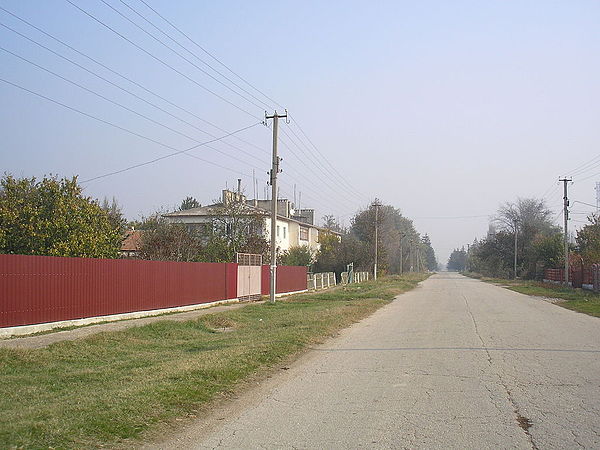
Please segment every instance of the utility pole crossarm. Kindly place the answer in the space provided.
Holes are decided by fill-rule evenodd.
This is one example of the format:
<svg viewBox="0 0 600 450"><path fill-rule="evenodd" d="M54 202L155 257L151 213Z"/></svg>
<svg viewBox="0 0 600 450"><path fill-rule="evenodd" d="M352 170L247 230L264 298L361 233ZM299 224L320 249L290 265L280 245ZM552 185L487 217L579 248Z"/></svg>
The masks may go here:
<svg viewBox="0 0 600 450"><path fill-rule="evenodd" d="M272 116L265 113L265 120L273 119L273 142L272 167L269 173L270 177L269 183L272 189L271 200L271 222L270 251L271 255L270 276L270 292L269 303L275 303L276 285L276 269L277 265L276 254L276 226L278 201L277 188L277 175L280 171L279 167L280 159L278 155L278 124L279 118L287 118L287 109L284 114L278 114L276 110Z"/></svg>

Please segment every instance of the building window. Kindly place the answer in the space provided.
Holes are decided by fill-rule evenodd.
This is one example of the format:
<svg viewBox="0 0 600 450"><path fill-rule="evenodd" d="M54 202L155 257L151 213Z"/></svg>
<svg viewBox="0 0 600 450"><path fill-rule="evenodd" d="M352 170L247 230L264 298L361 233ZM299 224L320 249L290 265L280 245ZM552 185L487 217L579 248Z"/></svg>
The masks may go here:
<svg viewBox="0 0 600 450"><path fill-rule="evenodd" d="M309 240L309 229L306 227L302 227L302 226L300 227L299 238L300 240L307 241Z"/></svg>
<svg viewBox="0 0 600 450"><path fill-rule="evenodd" d="M278 238L280 235L280 227L281 226L277 225L277 229L276 234Z"/></svg>
<svg viewBox="0 0 600 450"><path fill-rule="evenodd" d="M284 225L283 230L283 238L286 239L286 228Z"/></svg>

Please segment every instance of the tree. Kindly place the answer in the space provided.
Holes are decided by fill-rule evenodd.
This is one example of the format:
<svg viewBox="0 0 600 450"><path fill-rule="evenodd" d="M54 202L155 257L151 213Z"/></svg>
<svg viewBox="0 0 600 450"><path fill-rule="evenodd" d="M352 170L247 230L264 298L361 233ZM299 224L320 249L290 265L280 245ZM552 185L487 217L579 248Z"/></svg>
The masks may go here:
<svg viewBox="0 0 600 450"><path fill-rule="evenodd" d="M193 197L189 196L182 200L182 201L178 209L180 211L186 210L194 208L198 208L202 205Z"/></svg>
<svg viewBox="0 0 600 450"><path fill-rule="evenodd" d="M118 254L122 237L120 228L98 204L96 200L82 195L82 190L77 181L77 177L59 179L55 177L45 177L38 182L35 177L17 179L7 174L0 180L0 252L5 253L58 256L108 258L116 258Z"/></svg>
<svg viewBox="0 0 600 450"><path fill-rule="evenodd" d="M414 228L411 220L402 216L399 210L389 205L384 205L379 207L377 215L378 231L378 265L381 273L399 273L401 256L400 247L401 239L404 243L402 255L403 263L407 260L409 253L406 248L410 247L421 250L421 238ZM374 236L375 226L375 207L373 203L366 209L360 212L353 218L350 233L355 236L367 246L370 262L363 270L372 270L374 260L375 240ZM403 264L403 271L407 266Z"/></svg>
<svg viewBox="0 0 600 450"><path fill-rule="evenodd" d="M560 229L552 223L553 212L547 208L545 201L532 198L518 198L516 202L501 205L495 218L495 222L503 233L512 235L513 239L516 231L518 240L517 256L518 273L526 278L535 278L538 271L538 258L534 245L534 241L560 233ZM514 244L513 246L512 256L514 259Z"/></svg>
<svg viewBox="0 0 600 450"><path fill-rule="evenodd" d="M345 232L344 228L340 225L336 218L332 215L324 215L322 218L323 223L322 227L327 229L333 231L341 233Z"/></svg>
<svg viewBox="0 0 600 450"><path fill-rule="evenodd" d="M264 235L264 224L265 216L257 213L242 201L232 200L214 207L214 217L207 233L203 238L205 245L201 254L201 260L209 262L234 262L236 253L247 253L262 254L264 262L268 260L270 246Z"/></svg>
<svg viewBox="0 0 600 450"><path fill-rule="evenodd" d="M299 246L293 246L288 250L283 252L280 256L280 262L282 265L295 266L307 266L311 265L314 261L315 254L311 250L308 245L303 245Z"/></svg>
<svg viewBox="0 0 600 450"><path fill-rule="evenodd" d="M127 223L127 221L123 215L122 210L115 197L112 198L111 204L105 196L102 203L102 208L107 214L109 218L113 224L120 232L122 234L124 233Z"/></svg>
<svg viewBox="0 0 600 450"><path fill-rule="evenodd" d="M164 261L196 261L201 251L201 242L199 236L192 232L183 224L172 224L157 214L146 220L146 227L141 237L140 247L139 251L141 259Z"/></svg>
<svg viewBox="0 0 600 450"><path fill-rule="evenodd" d="M422 242L424 249L426 267L429 271L433 271L437 270L438 264L436 258L434 249L432 248L429 236L426 233L422 238Z"/></svg>
<svg viewBox="0 0 600 450"><path fill-rule="evenodd" d="M577 243L578 249L582 256L586 265L588 265L600 262L600 216L593 214L587 219L590 223L586 225L580 230L577 233L576 241Z"/></svg>
<svg viewBox="0 0 600 450"><path fill-rule="evenodd" d="M466 258L467 256L464 248L460 250L456 249L451 253L447 265L447 269L450 271L464 271L466 266Z"/></svg>

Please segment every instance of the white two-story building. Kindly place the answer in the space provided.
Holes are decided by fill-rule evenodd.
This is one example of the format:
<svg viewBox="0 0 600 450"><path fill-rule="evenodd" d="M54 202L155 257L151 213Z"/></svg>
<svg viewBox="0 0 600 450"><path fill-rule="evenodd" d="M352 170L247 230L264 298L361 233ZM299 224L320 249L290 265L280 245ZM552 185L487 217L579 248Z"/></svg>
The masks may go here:
<svg viewBox="0 0 600 450"><path fill-rule="evenodd" d="M252 215L262 217L263 229L259 231L266 239L270 240L271 214L271 200L249 200L241 193L223 189L221 202L211 205L174 212L162 215L171 223L181 223L201 233L207 231L215 219L223 217L225 206L234 201L238 206L237 210L242 214ZM276 227L276 240L278 252L282 252L296 246L308 246L314 253L320 249L319 234L328 233L339 235L339 233L314 225L314 210L310 209L295 210L293 204L286 199L278 199Z"/></svg>

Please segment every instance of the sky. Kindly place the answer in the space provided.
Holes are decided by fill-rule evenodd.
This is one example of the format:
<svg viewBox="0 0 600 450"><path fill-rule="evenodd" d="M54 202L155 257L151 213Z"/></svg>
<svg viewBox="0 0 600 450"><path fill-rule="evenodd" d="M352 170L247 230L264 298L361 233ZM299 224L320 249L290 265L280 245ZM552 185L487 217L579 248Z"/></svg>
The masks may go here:
<svg viewBox="0 0 600 450"><path fill-rule="evenodd" d="M595 183L600 181L600 1L441 1L315 2L115 0L0 0L0 169L17 177L78 176L87 196L116 198L129 220L172 209L189 195L206 205L219 198L222 188L235 188L239 177L246 195L263 197L271 158L272 124L261 125L266 111L289 112L290 121L280 120L280 197L295 198L302 208L315 208L317 218L329 213L348 226L354 214L376 198L399 209L422 234L428 233L439 261L446 262L450 252L486 235L489 219L502 203L530 197L544 198L562 224L562 187L558 177L570 176L571 229L580 228L596 204Z"/></svg>

